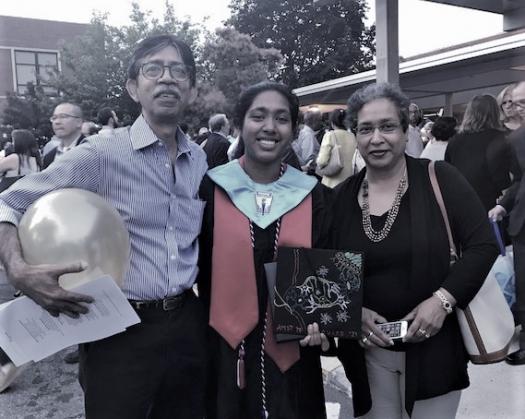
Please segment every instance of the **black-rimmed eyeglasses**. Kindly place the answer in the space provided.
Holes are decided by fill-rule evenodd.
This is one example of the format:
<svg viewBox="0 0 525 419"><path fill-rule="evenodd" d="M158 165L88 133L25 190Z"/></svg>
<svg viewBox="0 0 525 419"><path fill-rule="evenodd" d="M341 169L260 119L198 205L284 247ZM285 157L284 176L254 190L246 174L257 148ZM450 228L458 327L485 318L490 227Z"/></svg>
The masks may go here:
<svg viewBox="0 0 525 419"><path fill-rule="evenodd" d="M181 63L174 63L167 65L157 62L147 62L141 65L141 71L144 77L151 80L156 80L160 78L164 75L165 68L168 68L170 76L175 80L180 82L188 80L190 76L190 72L187 66Z"/></svg>

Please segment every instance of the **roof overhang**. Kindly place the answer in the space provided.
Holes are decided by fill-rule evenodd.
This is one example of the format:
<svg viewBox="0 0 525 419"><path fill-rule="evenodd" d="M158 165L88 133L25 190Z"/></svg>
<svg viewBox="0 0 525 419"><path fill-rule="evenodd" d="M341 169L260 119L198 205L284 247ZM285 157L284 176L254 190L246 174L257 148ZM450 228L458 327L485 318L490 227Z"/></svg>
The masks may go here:
<svg viewBox="0 0 525 419"><path fill-rule="evenodd" d="M453 103L465 103L474 95L482 92L494 94L508 84L525 79L525 29L503 34L410 58L400 64L399 68L401 89L425 108L444 106L446 94L453 94ZM316 103L343 104L354 91L364 85L375 81L376 77L375 69L360 73L299 88L294 90L303 106Z"/></svg>

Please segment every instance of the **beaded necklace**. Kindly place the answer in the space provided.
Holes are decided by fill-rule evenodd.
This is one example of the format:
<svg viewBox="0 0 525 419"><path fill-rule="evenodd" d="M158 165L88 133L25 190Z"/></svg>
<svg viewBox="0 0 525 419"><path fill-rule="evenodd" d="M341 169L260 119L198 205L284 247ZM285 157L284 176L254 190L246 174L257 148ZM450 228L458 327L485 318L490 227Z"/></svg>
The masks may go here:
<svg viewBox="0 0 525 419"><path fill-rule="evenodd" d="M362 221L363 229L366 235L372 242L377 243L385 239L388 235L398 214L402 197L403 197L404 192L407 185L407 177L406 166L403 175L400 180L392 206L388 211L387 218L384 225L381 230L377 231L372 227L370 215L369 202L369 188L366 176L363 180L362 187L363 192L362 197L363 197L362 212Z"/></svg>

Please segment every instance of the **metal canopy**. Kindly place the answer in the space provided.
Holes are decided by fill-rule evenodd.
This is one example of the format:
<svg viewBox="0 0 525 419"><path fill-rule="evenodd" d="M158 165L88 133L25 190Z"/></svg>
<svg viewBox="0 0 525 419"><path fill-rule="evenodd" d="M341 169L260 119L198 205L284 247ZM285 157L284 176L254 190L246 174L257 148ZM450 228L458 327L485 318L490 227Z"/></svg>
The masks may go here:
<svg viewBox="0 0 525 419"><path fill-rule="evenodd" d="M451 105L465 104L473 95L483 93L496 94L508 84L525 79L525 29L502 34L413 57L399 64L400 86L408 95L425 109L444 107L448 95ZM295 93L299 96L301 105L321 103L344 104L350 95L360 87L376 80L376 74L374 70L296 89Z"/></svg>
<svg viewBox="0 0 525 419"><path fill-rule="evenodd" d="M423 0L426 1L468 8L483 11L501 14L523 7L523 0Z"/></svg>

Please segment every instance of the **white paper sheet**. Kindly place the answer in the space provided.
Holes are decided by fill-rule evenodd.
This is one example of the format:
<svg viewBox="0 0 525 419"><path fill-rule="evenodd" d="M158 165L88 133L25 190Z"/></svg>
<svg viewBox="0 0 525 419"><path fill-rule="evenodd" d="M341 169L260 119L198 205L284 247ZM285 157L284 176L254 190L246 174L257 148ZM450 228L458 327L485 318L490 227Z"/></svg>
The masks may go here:
<svg viewBox="0 0 525 419"><path fill-rule="evenodd" d="M102 339L124 331L128 327L141 321L120 289L109 276L106 275L73 288L75 292L92 296L95 301L89 305L89 312L74 319L61 314L57 317L53 317L41 307L27 297L23 296L4 304L0 305L0 346L17 366L32 361L36 362L61 350L73 345Z"/></svg>

